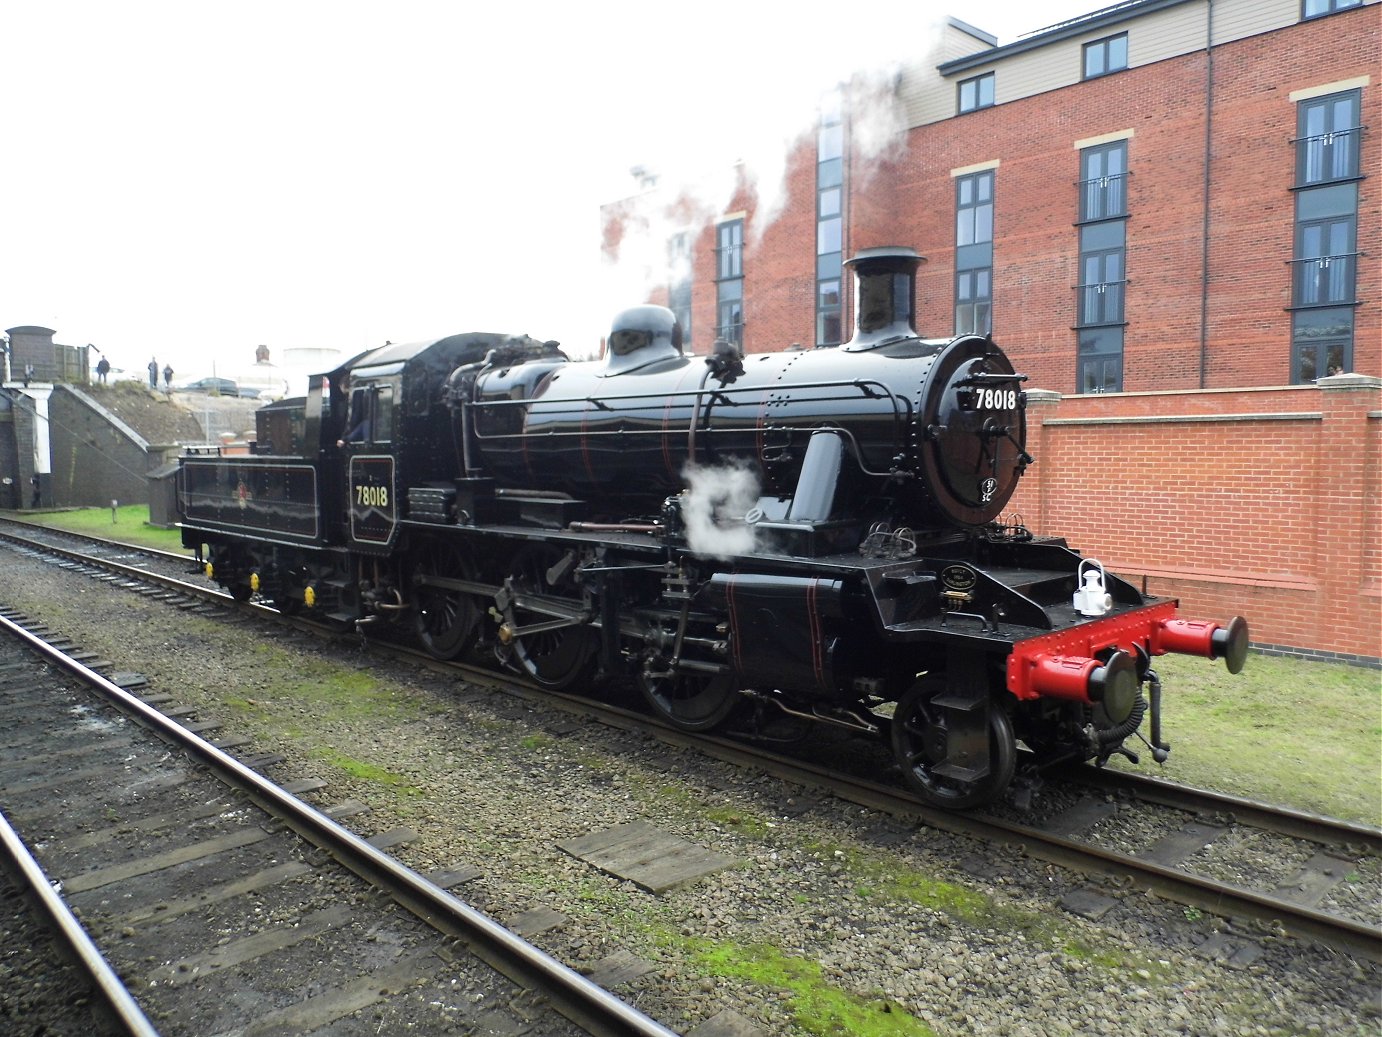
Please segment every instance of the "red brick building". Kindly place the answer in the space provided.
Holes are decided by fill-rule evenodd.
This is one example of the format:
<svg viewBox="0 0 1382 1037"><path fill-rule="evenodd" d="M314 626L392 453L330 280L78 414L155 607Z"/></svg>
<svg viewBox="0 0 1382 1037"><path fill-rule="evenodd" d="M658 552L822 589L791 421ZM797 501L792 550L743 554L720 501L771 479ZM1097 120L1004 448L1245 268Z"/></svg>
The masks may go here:
<svg viewBox="0 0 1382 1037"><path fill-rule="evenodd" d="M1252 620L1256 643L1376 663L1382 655L1382 553L1377 500L1382 489L1382 205L1377 127L1382 126L1382 4L1375 0L1129 0L1000 47L981 30L949 18L926 54L879 89L861 78L822 103L819 124L787 161L786 208L758 222L750 183L708 223L693 222L686 197L654 188L606 208L606 242L616 260L637 236L662 235L669 265L650 297L677 310L698 353L723 336L751 352L836 344L850 335L850 304L840 262L864 247L906 244L927 258L918 276L917 321L924 336L990 331L1040 393L1029 413L1042 454L1014 504L1035 531L1065 535L1116 569L1145 576L1152 592L1178 595L1197 612L1241 611Z"/></svg>

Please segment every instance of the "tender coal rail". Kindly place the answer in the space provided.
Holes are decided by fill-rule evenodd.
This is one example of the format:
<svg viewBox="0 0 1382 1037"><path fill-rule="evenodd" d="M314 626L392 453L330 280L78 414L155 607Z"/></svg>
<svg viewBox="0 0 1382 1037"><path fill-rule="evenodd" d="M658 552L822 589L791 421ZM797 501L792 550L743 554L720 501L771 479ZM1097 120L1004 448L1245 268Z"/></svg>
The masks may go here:
<svg viewBox="0 0 1382 1037"><path fill-rule="evenodd" d="M143 1011L162 1032L205 1035L306 1033L331 1025L382 1032L447 1028L462 1032L669 1035L666 1029L445 892L446 873L431 881L403 867L378 847L409 837L400 831L365 841L299 799L319 783L304 781L282 788L194 733L195 715L171 719L114 681L64 653L62 640L40 627L29 631L0 609L0 808L35 851L53 888L61 892Z"/></svg>

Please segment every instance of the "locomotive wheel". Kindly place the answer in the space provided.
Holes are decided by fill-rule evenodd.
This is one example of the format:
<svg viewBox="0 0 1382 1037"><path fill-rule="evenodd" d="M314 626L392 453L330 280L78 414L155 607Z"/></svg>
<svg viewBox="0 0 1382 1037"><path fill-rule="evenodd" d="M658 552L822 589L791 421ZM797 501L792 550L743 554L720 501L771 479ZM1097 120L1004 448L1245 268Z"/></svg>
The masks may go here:
<svg viewBox="0 0 1382 1037"><path fill-rule="evenodd" d="M945 709L931 702L947 688L943 680L929 679L919 682L902 697L895 711L891 731L894 754L910 787L932 805L949 809L963 809L991 801L1003 791L1012 779L1016 763L1016 744L1011 722L1000 708L989 708L989 774L971 783L937 773L935 769L944 759L947 733Z"/></svg>
<svg viewBox="0 0 1382 1037"><path fill-rule="evenodd" d="M652 676L645 672L639 676L640 686L648 703L655 714L681 730L695 732L710 730L725 720L737 702L739 697L731 679L725 676L682 672L665 678Z"/></svg>
<svg viewBox="0 0 1382 1037"><path fill-rule="evenodd" d="M481 614L478 605L472 596L457 590L420 583L415 588L414 629L419 641L425 650L435 658L443 660L455 659L472 646ZM474 580L473 567L465 553L454 545L430 545L413 567L414 580L435 577L465 580Z"/></svg>
<svg viewBox="0 0 1382 1037"><path fill-rule="evenodd" d="M558 690L567 688L589 675L598 643L594 632L585 626L574 625L516 637L513 642L514 655L527 673L545 687ZM562 552L552 545L534 544L521 549L515 557L508 585L514 592L534 596L563 597L563 591L574 596L578 590L568 578L553 587L547 580L548 571L562 558ZM515 607L514 617L517 627L550 621L552 616Z"/></svg>
<svg viewBox="0 0 1382 1037"><path fill-rule="evenodd" d="M231 582L224 584L225 589L235 602L247 603L255 593L250 581L249 573L255 566L254 560L244 552L232 551L226 553L215 566L218 571L228 571L236 574Z"/></svg>

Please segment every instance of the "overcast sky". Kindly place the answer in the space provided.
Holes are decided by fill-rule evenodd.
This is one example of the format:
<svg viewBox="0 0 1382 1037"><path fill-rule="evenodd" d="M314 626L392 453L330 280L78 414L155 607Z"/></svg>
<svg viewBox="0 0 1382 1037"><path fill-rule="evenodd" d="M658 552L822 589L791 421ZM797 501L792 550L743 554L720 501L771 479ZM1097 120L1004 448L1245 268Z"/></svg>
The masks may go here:
<svg viewBox="0 0 1382 1037"><path fill-rule="evenodd" d="M641 301L600 259L599 206L634 192L630 167L725 166L755 150L771 150L809 124L818 93L856 70L924 53L933 22L949 13L1010 43L1018 35L1103 6L1066 0L880 0L870 3L699 0L684 6L612 0L513 3L311 0L261 2L6 0L0 7L0 328L34 324L53 328L61 344L95 344L118 366L142 371L151 354L174 365L176 381L250 364L256 345L332 347L347 351L477 329L558 338L578 352L595 347L617 308Z"/></svg>

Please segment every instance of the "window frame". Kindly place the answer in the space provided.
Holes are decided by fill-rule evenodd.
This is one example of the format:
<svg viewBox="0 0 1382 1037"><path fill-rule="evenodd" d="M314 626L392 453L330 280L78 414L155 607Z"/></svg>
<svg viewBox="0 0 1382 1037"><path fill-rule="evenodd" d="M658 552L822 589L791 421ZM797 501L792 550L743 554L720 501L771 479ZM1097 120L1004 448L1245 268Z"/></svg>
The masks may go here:
<svg viewBox="0 0 1382 1037"><path fill-rule="evenodd" d="M1077 239L1078 279L1075 288L1076 394L1124 392L1126 352L1126 321L1129 200L1128 182L1130 161L1128 138L1124 138L1080 149L1079 160ZM1086 280L1092 265L1099 281ZM1115 154L1120 156L1115 164L1108 159ZM1099 185L1094 194L1090 186Z"/></svg>
<svg viewBox="0 0 1382 1037"><path fill-rule="evenodd" d="M1306 21L1324 17L1338 12L1363 6L1363 0L1322 0L1324 9L1311 12L1309 9L1311 5L1311 0L1301 0L1300 13L1300 21Z"/></svg>
<svg viewBox="0 0 1382 1037"><path fill-rule="evenodd" d="M957 105L958 115L991 107L996 104L996 71L990 71L957 82ZM966 105L965 95L968 88L972 88L974 94L973 103ZM984 100L984 86L988 87L988 101Z"/></svg>
<svg viewBox="0 0 1382 1037"><path fill-rule="evenodd" d="M991 335L992 331L992 307L993 301L992 266L956 270L954 328L955 334Z"/></svg>
<svg viewBox="0 0 1382 1037"><path fill-rule="evenodd" d="M1125 31L1085 43L1081 50L1082 82L1095 79L1127 70L1129 66L1129 34ZM1121 64L1113 67L1112 62L1113 45L1122 42ZM1090 55L1101 55L1102 69L1090 72Z"/></svg>
<svg viewBox="0 0 1382 1037"><path fill-rule="evenodd" d="M1330 374L1329 352L1337 348L1339 357L1338 374L1352 369L1354 347L1356 336L1356 314L1353 306L1335 306L1331 307L1314 307L1297 311L1292 314L1290 358L1292 384L1307 384ZM1331 317L1338 321L1341 329L1331 333L1326 331L1316 335L1302 334L1302 323L1322 323ZM1306 371L1304 363L1304 353L1311 352L1310 362L1312 370ZM1323 368L1324 375L1317 373Z"/></svg>
<svg viewBox="0 0 1382 1037"><path fill-rule="evenodd" d="M1079 223L1095 222L1112 219L1126 218L1129 213L1129 187L1130 181L1128 140L1125 138L1082 149L1080 155L1079 206ZM1101 160L1106 171L1108 157L1115 154L1121 155L1121 171L1114 173L1105 172L1091 173L1091 163L1096 159ZM1096 197L1100 203L1097 213L1090 201ZM1116 181L1116 190L1110 190L1109 185ZM1099 185L1096 194L1092 190L1092 185ZM1113 199L1117 206L1109 205L1109 199Z"/></svg>
<svg viewBox="0 0 1382 1037"><path fill-rule="evenodd" d="M1124 360L1125 354L1125 328L1116 325L1085 329L1077 342L1077 394L1099 394L1123 391ZM1096 387L1088 387L1089 373L1096 367L1103 368L1104 376ZM1086 342L1091 338L1114 345L1087 348ZM1113 372L1112 378L1106 376L1109 369ZM1117 365L1110 369L1110 364Z"/></svg>
<svg viewBox="0 0 1382 1037"><path fill-rule="evenodd" d="M1297 102L1297 135L1291 142L1295 148L1295 188L1307 188L1359 179L1363 176L1361 160L1362 108L1362 90L1354 88ZM1339 172L1332 171L1338 163L1335 141L1341 137L1351 145L1345 155L1346 168ZM1334 125L1340 104L1349 105L1348 118L1352 125L1340 127ZM1320 111L1324 118L1318 132L1310 132L1311 115ZM1318 154L1319 175L1310 176L1312 152ZM1318 152L1311 146L1314 141L1321 142Z"/></svg>
<svg viewBox="0 0 1382 1037"><path fill-rule="evenodd" d="M995 169L984 169L955 177L955 265L952 301L953 326L955 334L989 335L992 331L993 279L993 254L996 184Z"/></svg>
<svg viewBox="0 0 1382 1037"><path fill-rule="evenodd" d="M739 218L718 223L716 230L716 282L743 278L744 219Z"/></svg>
<svg viewBox="0 0 1382 1037"><path fill-rule="evenodd" d="M816 195L815 218L816 244L814 264L815 292L813 303L814 327L814 344L818 346L840 345L844 340L843 303L844 282L842 265L845 237L848 231L846 220L847 193L845 188L843 160L846 142L843 96L838 89L828 94L822 107L817 132Z"/></svg>

